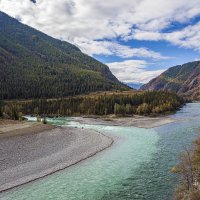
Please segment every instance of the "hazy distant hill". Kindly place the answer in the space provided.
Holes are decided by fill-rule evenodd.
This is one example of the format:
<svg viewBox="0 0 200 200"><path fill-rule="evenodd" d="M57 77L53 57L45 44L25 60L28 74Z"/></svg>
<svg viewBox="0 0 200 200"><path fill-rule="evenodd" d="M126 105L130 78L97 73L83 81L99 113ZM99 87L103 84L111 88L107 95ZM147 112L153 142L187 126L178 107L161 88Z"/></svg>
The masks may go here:
<svg viewBox="0 0 200 200"><path fill-rule="evenodd" d="M116 77L111 72L107 66L84 54L75 46L69 43L55 39L43 33L21 23L5 14L5 13L0 12L0 99L26 98L55 97L59 97L96 91L101 91L117 89L127 89L128 87L118 81Z"/></svg>
<svg viewBox="0 0 200 200"><path fill-rule="evenodd" d="M140 89L140 87L144 84L140 83L126 83L128 86L134 89L138 89L136 90Z"/></svg>
<svg viewBox="0 0 200 200"><path fill-rule="evenodd" d="M183 94L188 95L195 98L200 98L200 61L194 61L196 62L191 62L173 67L170 68L159 76L148 83L142 86L141 89L146 90L166 90L175 92L179 94Z"/></svg>

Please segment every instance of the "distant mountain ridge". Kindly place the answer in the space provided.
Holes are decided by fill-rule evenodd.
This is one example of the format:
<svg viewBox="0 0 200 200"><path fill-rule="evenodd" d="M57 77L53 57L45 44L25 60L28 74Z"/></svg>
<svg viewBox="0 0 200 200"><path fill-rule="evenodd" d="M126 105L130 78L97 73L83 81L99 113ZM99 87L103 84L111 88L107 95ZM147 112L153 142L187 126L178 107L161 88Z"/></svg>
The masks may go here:
<svg viewBox="0 0 200 200"><path fill-rule="evenodd" d="M182 65L178 65L174 67L172 67L167 70L160 75L141 87L142 90L165 90L175 92L179 94L186 95L194 98L195 99L200 99L200 61L193 61L195 62L190 62Z"/></svg>
<svg viewBox="0 0 200 200"><path fill-rule="evenodd" d="M55 39L45 34L19 22L15 19L0 11L0 99L13 99L42 98L61 97L97 91L114 90L126 90L129 88L122 83L113 75L108 67L91 57L81 52L79 48L69 43Z"/></svg>
<svg viewBox="0 0 200 200"><path fill-rule="evenodd" d="M127 83L125 84L132 88L137 90L141 89L139 88L144 84L140 83Z"/></svg>

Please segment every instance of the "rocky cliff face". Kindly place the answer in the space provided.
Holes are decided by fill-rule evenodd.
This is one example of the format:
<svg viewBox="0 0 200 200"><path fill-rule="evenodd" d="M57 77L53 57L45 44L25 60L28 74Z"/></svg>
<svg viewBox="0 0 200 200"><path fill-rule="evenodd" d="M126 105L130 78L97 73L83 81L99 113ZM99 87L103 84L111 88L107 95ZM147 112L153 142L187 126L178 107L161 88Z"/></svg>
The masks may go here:
<svg viewBox="0 0 200 200"><path fill-rule="evenodd" d="M149 82L141 87L142 90L165 90L175 92L179 94L186 95L194 98L195 99L200 99L200 61L194 61L196 62L185 63L187 64L180 65L173 67L170 68L159 76Z"/></svg>

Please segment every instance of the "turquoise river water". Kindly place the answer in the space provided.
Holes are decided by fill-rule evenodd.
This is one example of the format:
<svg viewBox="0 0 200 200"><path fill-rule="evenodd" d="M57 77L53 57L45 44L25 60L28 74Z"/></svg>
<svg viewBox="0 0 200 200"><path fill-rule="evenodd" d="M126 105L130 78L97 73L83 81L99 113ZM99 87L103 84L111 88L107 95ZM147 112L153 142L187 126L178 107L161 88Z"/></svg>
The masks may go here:
<svg viewBox="0 0 200 200"><path fill-rule="evenodd" d="M107 126L97 125L82 125L74 122L67 118L48 119L53 124L64 126L73 126L94 129L111 136L115 138L115 142L113 146L91 158L88 159L76 165L33 182L24 185L0 194L0 200L170 200L172 196L175 187L178 183L178 178L170 172L171 167L177 164L179 155L186 147L190 148L193 140L199 136L198 129L200 126L200 103L189 103L171 117L179 119L177 122L165 125L160 127L149 129L130 127Z"/></svg>

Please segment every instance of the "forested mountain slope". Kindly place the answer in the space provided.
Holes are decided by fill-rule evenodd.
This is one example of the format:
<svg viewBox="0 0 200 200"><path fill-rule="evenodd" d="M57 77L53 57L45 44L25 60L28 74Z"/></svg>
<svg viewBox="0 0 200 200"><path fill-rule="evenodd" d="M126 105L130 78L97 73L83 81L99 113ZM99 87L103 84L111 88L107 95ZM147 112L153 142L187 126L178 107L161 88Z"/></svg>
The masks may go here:
<svg viewBox="0 0 200 200"><path fill-rule="evenodd" d="M89 56L84 54L75 46L69 43L55 39L47 35L21 23L2 12L0 12L0 99L37 98L43 98L60 97L97 91L113 90L120 89L118 90L128 89L128 87L119 82L115 76L111 72L108 67Z"/></svg>
<svg viewBox="0 0 200 200"><path fill-rule="evenodd" d="M194 61L196 62L185 63L187 64L180 65L173 67L170 68L159 76L148 83L142 86L141 89L146 90L164 90L176 92L176 93L186 95L194 98L195 99L199 99L200 97L200 61Z"/></svg>

